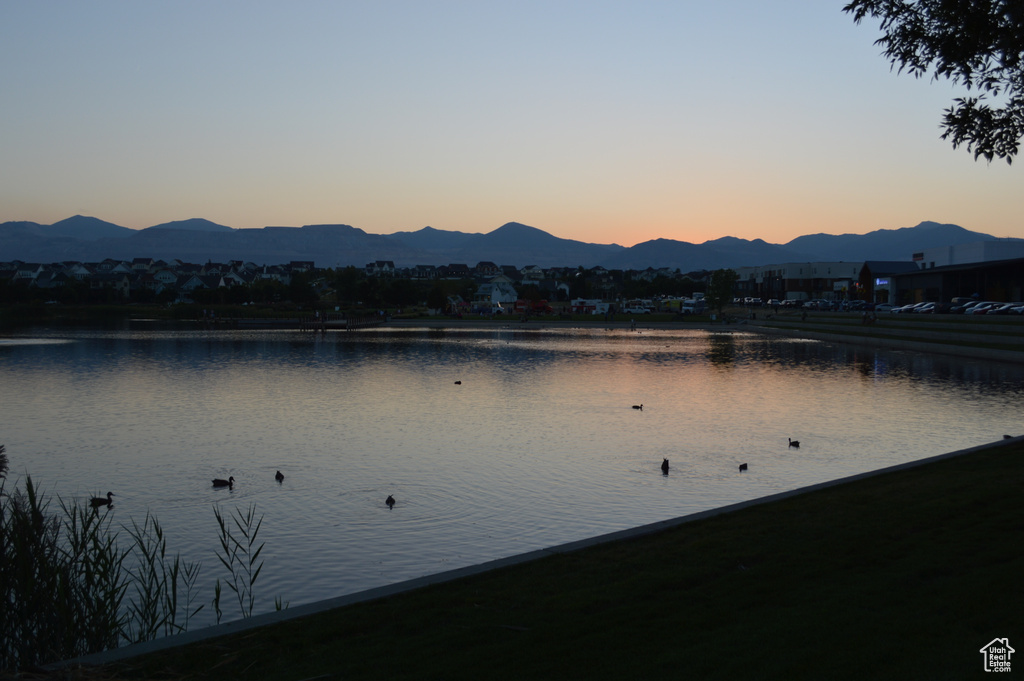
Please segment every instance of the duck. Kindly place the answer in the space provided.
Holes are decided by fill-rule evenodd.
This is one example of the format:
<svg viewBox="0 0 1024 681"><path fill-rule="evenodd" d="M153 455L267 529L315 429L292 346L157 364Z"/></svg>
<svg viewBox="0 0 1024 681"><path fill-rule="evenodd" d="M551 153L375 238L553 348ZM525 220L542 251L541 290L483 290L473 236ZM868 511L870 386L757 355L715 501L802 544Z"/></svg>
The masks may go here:
<svg viewBox="0 0 1024 681"><path fill-rule="evenodd" d="M113 493L108 491L107 496L105 497L95 497L91 498L90 503L92 507L97 508L100 506L112 506L112 501Z"/></svg>
<svg viewBox="0 0 1024 681"><path fill-rule="evenodd" d="M739 470L740 472L744 472L748 470L748 465L747 463L743 463L739 465Z"/></svg>
<svg viewBox="0 0 1024 681"><path fill-rule="evenodd" d="M789 447L799 448L800 446L800 442L789 438Z"/></svg>
<svg viewBox="0 0 1024 681"><path fill-rule="evenodd" d="M637 410L641 410L641 412L643 408L643 404L638 404L640 405L633 405L632 408Z"/></svg>
<svg viewBox="0 0 1024 681"><path fill-rule="evenodd" d="M456 380L458 381L454 381L455 386L456 385L460 385L462 384L461 380Z"/></svg>
<svg viewBox="0 0 1024 681"><path fill-rule="evenodd" d="M389 494L385 502L389 509L393 508L396 502L393 496Z"/></svg>
<svg viewBox="0 0 1024 681"><path fill-rule="evenodd" d="M279 483L283 482L284 478L284 475L278 470L275 475L275 480Z"/></svg>
<svg viewBox="0 0 1024 681"><path fill-rule="evenodd" d="M226 487L233 488L233 476L226 480L220 479L213 479L212 483L214 487Z"/></svg>
<svg viewBox="0 0 1024 681"><path fill-rule="evenodd" d="M664 458L661 467L662 472L667 475L669 471L670 466L669 465L669 460L666 458Z"/></svg>

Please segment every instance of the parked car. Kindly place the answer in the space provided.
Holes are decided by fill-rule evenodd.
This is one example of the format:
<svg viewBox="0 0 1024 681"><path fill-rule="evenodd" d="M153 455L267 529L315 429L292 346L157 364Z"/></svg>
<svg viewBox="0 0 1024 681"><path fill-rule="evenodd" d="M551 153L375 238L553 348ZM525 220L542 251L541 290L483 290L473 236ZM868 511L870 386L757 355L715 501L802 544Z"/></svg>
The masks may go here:
<svg viewBox="0 0 1024 681"><path fill-rule="evenodd" d="M995 301L983 301L985 302L980 302L964 311L964 315L979 315L986 314L987 311L992 308L1002 304Z"/></svg>
<svg viewBox="0 0 1024 681"><path fill-rule="evenodd" d="M646 314L651 313L649 309L642 307L628 307L623 309L623 313L628 314Z"/></svg>
<svg viewBox="0 0 1024 681"><path fill-rule="evenodd" d="M972 301L952 306L951 312L955 314L966 314L968 310L981 303L983 301L974 300L970 300Z"/></svg>
<svg viewBox="0 0 1024 681"><path fill-rule="evenodd" d="M1011 302L995 306L985 311L985 314L990 315L1000 315L1013 314L1012 310L1016 307L1020 306L1024 306L1024 302Z"/></svg>
<svg viewBox="0 0 1024 681"><path fill-rule="evenodd" d="M912 310L912 312L918 314L925 313L930 314L936 311L937 304L933 302L928 302L918 306L915 306Z"/></svg>
<svg viewBox="0 0 1024 681"><path fill-rule="evenodd" d="M893 305L886 303L879 303L874 306L874 310L876 313L881 312L890 312L894 309Z"/></svg>

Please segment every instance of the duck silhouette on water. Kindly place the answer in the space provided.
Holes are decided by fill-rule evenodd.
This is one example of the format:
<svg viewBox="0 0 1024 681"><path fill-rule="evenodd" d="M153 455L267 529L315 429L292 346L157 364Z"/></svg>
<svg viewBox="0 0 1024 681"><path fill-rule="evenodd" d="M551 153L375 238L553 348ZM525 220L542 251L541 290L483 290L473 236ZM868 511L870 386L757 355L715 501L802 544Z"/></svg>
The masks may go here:
<svg viewBox="0 0 1024 681"><path fill-rule="evenodd" d="M389 509L392 509L396 502L393 496L389 494L385 502Z"/></svg>
<svg viewBox="0 0 1024 681"><path fill-rule="evenodd" d="M90 499L90 504L93 508L97 508L101 506L107 506L108 508L112 506L112 498L114 495L113 493L108 491L107 496L105 497L94 497Z"/></svg>
<svg viewBox="0 0 1024 681"><path fill-rule="evenodd" d="M284 479L284 475L278 470L275 475L275 479L278 483L282 483Z"/></svg>
<svg viewBox="0 0 1024 681"><path fill-rule="evenodd" d="M217 488L228 487L229 489L233 489L233 475L226 480L222 479L213 479L212 483L213 487Z"/></svg>
<svg viewBox="0 0 1024 681"><path fill-rule="evenodd" d="M670 468L669 464L669 460L666 458L664 458L661 467L662 472L664 475L668 475L669 469Z"/></svg>

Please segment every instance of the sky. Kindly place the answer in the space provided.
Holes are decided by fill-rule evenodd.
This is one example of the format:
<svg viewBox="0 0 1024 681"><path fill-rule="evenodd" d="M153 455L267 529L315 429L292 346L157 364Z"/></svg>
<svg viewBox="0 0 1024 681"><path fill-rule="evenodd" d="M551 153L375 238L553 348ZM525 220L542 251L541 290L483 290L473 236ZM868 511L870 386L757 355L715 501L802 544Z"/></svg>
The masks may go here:
<svg viewBox="0 0 1024 681"><path fill-rule="evenodd" d="M341 0L292 2L234 0L0 2L0 219L52 223L81 213L135 229L200 217L235 228L343 223L377 234L433 228L485 234L513 220L566 239L629 246L658 237L698 243L727 236L783 243L806 233L859 234L935 220L1002 237L1024 238L1021 185L1024 160L985 162L939 138L942 113L961 92L947 82L898 74L880 54L878 23L855 24L842 10L845 0L646 1Z"/></svg>

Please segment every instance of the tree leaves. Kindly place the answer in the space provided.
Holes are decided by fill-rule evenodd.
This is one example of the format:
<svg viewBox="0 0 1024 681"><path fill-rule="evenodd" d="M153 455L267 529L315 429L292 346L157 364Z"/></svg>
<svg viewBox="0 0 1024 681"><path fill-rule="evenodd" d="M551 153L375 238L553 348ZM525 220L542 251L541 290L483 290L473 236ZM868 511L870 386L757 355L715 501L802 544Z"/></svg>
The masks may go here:
<svg viewBox="0 0 1024 681"><path fill-rule="evenodd" d="M898 71L921 77L930 72L935 79L944 78L980 94L976 97L958 99L944 114L942 139L950 140L954 148L964 146L978 158L1001 158L1010 163L1019 150L1019 141L1024 134L1024 3L1017 0L854 0L843 8L858 24L866 17L879 19L883 36L875 42L883 48L883 54ZM999 106L993 106L989 97L1003 99Z"/></svg>

